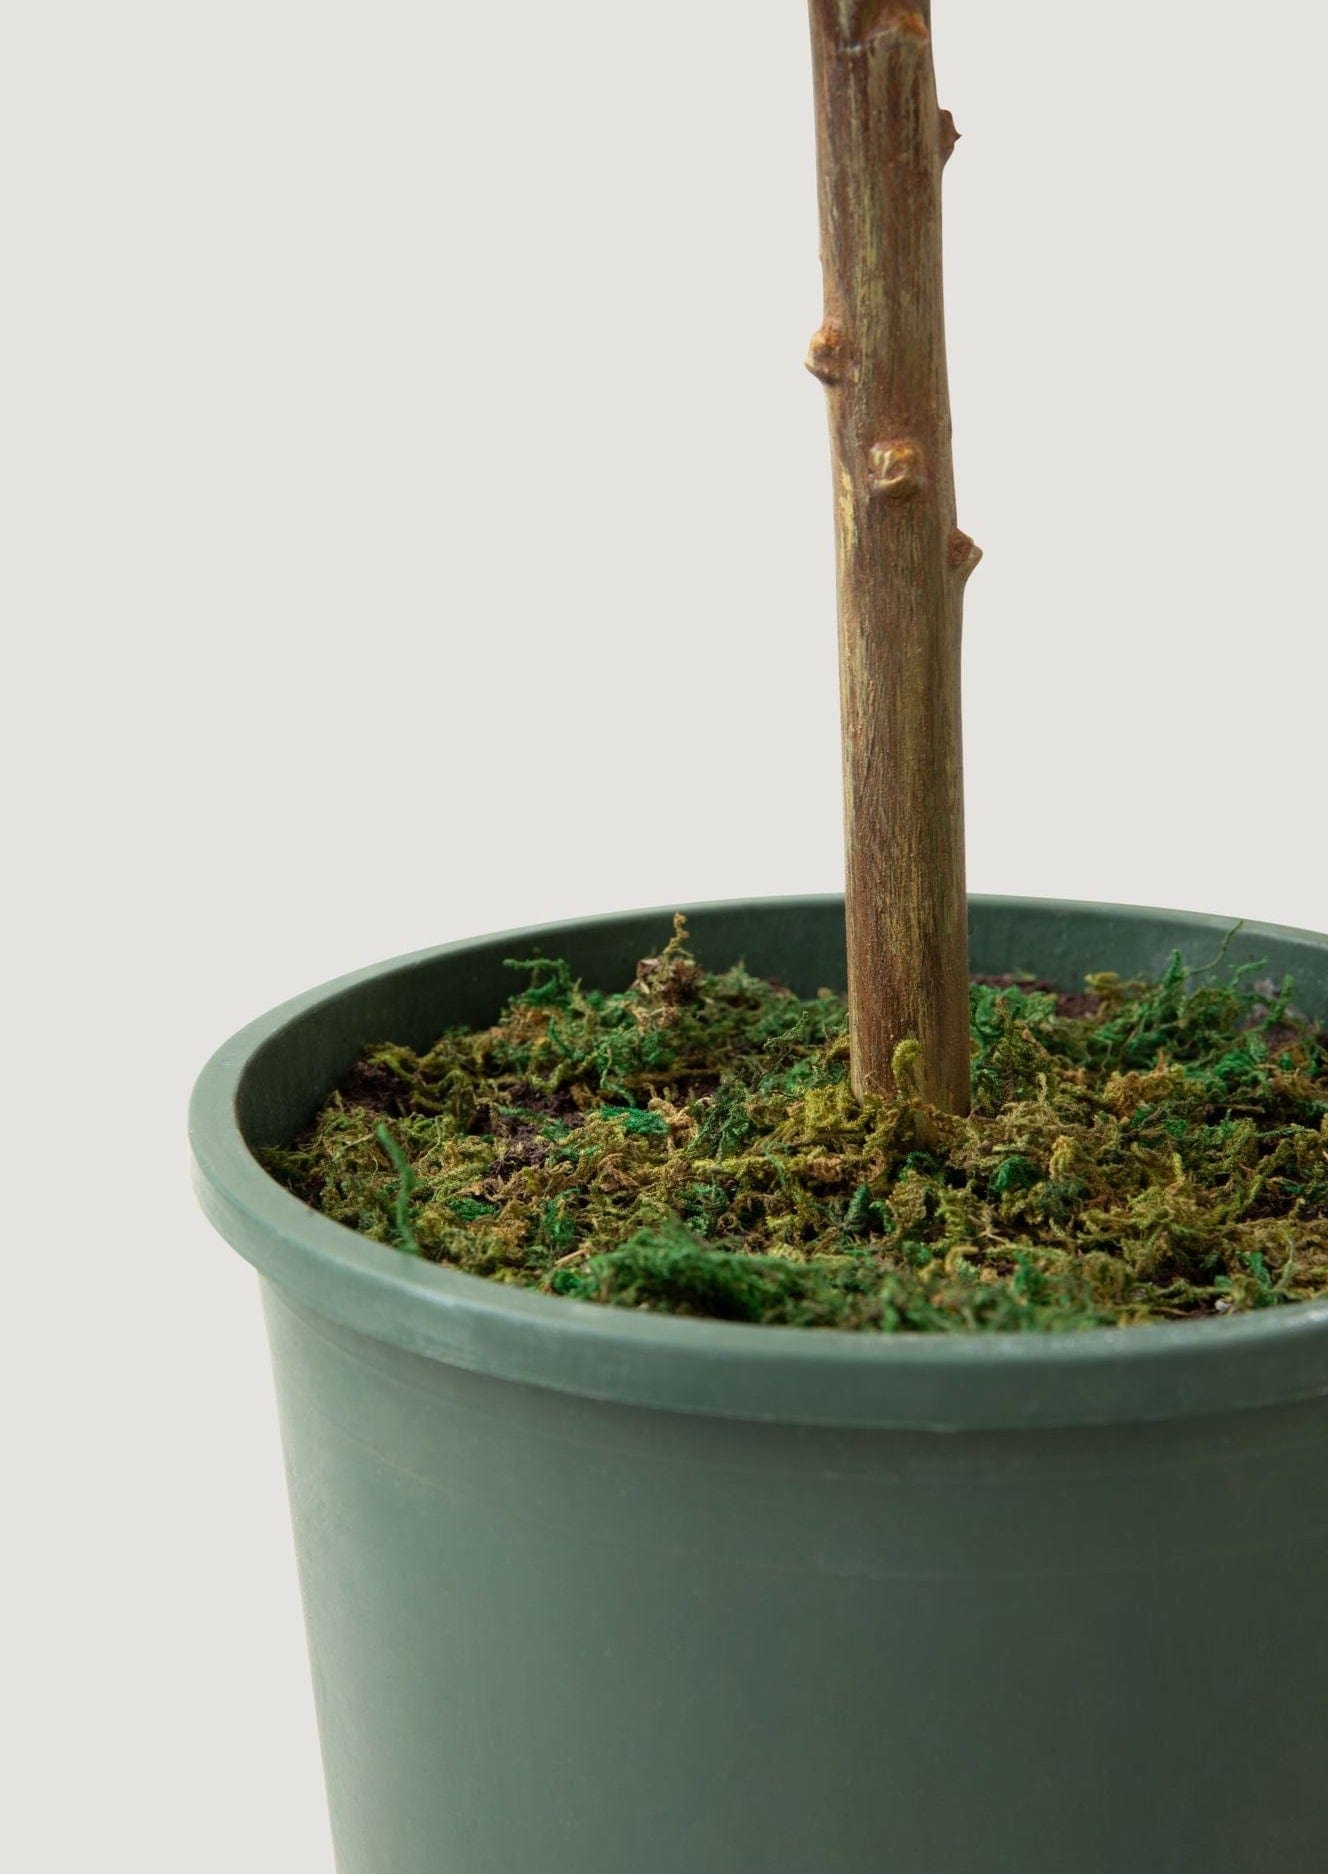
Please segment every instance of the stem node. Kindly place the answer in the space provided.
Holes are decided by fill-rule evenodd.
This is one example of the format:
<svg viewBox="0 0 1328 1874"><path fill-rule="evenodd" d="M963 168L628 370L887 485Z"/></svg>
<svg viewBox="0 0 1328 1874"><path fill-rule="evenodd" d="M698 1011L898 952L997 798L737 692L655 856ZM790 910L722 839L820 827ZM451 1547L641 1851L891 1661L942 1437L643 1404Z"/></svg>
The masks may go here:
<svg viewBox="0 0 1328 1874"><path fill-rule="evenodd" d="M952 113L948 110L942 109L939 113L939 133L941 162L943 166L948 162L960 138Z"/></svg>
<svg viewBox="0 0 1328 1874"><path fill-rule="evenodd" d="M826 386L840 382L843 374L844 342L842 330L837 321L828 318L812 336L805 362L806 369Z"/></svg>
<svg viewBox="0 0 1328 1874"><path fill-rule="evenodd" d="M888 41L920 50L929 44L931 35L927 22L916 8L888 0L879 17L862 34L862 44L868 45L874 42Z"/></svg>
<svg viewBox="0 0 1328 1874"><path fill-rule="evenodd" d="M869 483L873 492L895 499L906 498L917 493L925 482L925 469L922 451L916 443L906 439L875 444L868 452Z"/></svg>
<svg viewBox="0 0 1328 1874"><path fill-rule="evenodd" d="M964 532L957 528L951 534L947 554L950 565L958 570L965 582L983 558L983 550Z"/></svg>

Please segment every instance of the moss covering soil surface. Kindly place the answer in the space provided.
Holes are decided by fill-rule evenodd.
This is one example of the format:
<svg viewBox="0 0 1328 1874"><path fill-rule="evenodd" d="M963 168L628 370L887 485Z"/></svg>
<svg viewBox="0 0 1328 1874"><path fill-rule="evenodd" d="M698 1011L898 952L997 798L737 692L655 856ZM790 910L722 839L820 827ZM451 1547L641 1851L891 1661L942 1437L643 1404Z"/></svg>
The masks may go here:
<svg viewBox="0 0 1328 1874"><path fill-rule="evenodd" d="M1176 957L1159 983L1097 975L1073 995L1033 981L982 979L972 985L973 1113L958 1119L913 1098L855 1100L848 1081L847 1005L828 991L808 1000L737 967L709 974L692 959L680 918L671 941L620 994L582 990L562 961L536 958L510 964L525 980L493 1028L449 1031L425 1054L386 1042L369 1049L302 1138L262 1156L269 1170L307 1204L379 1241L480 1276L589 1301L728 1320L883 1331L1055 1330L1241 1312L1328 1294L1328 1036L1293 1014L1291 986L1255 981L1258 967L1196 981ZM914 1084L917 1048L906 1041L895 1055L900 1087Z"/></svg>

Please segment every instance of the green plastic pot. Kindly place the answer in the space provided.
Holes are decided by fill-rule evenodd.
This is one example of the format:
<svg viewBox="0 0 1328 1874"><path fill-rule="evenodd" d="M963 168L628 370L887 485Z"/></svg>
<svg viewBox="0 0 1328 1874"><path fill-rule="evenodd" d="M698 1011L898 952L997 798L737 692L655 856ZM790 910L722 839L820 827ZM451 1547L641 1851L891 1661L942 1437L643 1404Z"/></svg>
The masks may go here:
<svg viewBox="0 0 1328 1874"><path fill-rule="evenodd" d="M607 989L668 935L669 915L652 911L501 935L377 966L292 1001L234 1037L202 1073L191 1114L198 1189L214 1225L260 1271L274 1360L338 1867L348 1874L1316 1874L1328 1864L1328 1303L1171 1326L1039 1336L882 1337L701 1322L611 1310L510 1289L403 1257L309 1211L264 1175L248 1148L289 1138L370 1040L428 1043L445 1025L490 1021L513 984L502 959L540 947ZM971 908L975 970L1027 969L1074 987L1091 968L1156 975L1177 946L1194 965L1211 962L1228 927L1222 920L1135 909L979 898ZM842 903L822 898L705 907L688 913L699 956L717 967L738 958L805 991L843 981ZM1328 937L1247 924L1226 957L1294 974L1301 1007L1328 1019Z"/></svg>

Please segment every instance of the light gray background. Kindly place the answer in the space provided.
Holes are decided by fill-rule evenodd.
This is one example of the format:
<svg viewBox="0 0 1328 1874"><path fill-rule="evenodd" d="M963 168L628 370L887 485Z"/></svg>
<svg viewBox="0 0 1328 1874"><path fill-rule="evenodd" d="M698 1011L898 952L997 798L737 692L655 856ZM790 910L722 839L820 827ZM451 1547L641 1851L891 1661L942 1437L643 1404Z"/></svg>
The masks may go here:
<svg viewBox="0 0 1328 1874"><path fill-rule="evenodd" d="M3 387L8 792L18 991L10 1011L10 1257L4 1382L14 1536L6 1547L12 1792L0 1822L15 1868L327 1874L330 1863L266 1360L251 1279L191 1209L181 1139L187 1083L210 1048L260 1008L359 963L449 937L589 911L840 885L841 874L829 483L822 394L799 364L819 312L807 34L802 0L673 0L673 4L300 0L45 0L11 10L0 47L5 263ZM946 179L948 287L961 520L988 553L969 589L966 698L971 886L979 889L1152 902L1328 928L1323 832L1325 407L1322 124L1328 31L1321 9L1174 0L1116 15L1058 0L935 0L940 89L964 136Z"/></svg>

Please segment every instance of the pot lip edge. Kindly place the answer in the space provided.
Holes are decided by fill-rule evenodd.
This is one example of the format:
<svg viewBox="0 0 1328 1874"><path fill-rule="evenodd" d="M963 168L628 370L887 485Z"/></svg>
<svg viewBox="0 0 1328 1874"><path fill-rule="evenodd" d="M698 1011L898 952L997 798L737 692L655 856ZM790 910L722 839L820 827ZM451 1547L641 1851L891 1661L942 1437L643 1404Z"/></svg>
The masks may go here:
<svg viewBox="0 0 1328 1874"><path fill-rule="evenodd" d="M286 1297L348 1329L416 1355L559 1391L651 1408L790 1423L922 1430L1027 1429L1196 1417L1328 1395L1328 1298L1222 1319L1046 1333L869 1336L844 1330L762 1326L608 1308L499 1283L411 1258L309 1209L264 1172L241 1134L235 1108L241 1077L260 1047L320 1005L379 977L412 970L483 945L527 943L647 916L668 920L676 907L650 906L473 935L364 966L290 997L238 1030L214 1052L198 1076L189 1105L192 1176L203 1211L221 1235ZM1081 901L973 893L970 909L1176 922L1219 935L1233 928L1328 951L1328 934L1210 914ZM799 912L843 903L839 893L713 901L683 908L688 916Z"/></svg>

